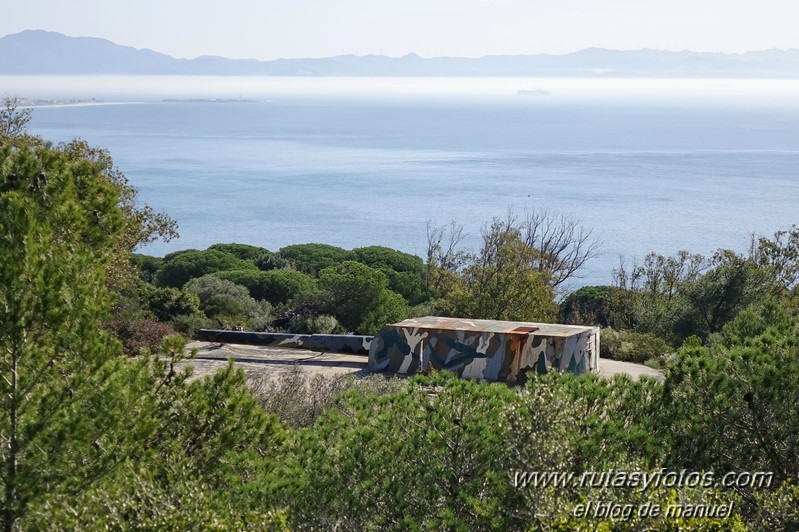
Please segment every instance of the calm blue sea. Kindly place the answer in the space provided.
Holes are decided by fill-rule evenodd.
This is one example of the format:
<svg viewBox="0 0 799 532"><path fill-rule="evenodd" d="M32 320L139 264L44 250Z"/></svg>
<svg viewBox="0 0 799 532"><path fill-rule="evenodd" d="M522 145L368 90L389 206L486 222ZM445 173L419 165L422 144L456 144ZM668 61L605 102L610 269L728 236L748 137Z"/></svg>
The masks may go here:
<svg viewBox="0 0 799 532"><path fill-rule="evenodd" d="M117 101L114 105L36 108L31 130L54 142L79 137L109 149L119 167L140 191L141 200L178 220L181 237L168 244L156 243L140 251L154 255L221 242L243 242L275 249L292 243L323 242L348 248L377 244L423 255L426 221L441 224L454 220L466 226L468 246L477 247L481 226L508 210L546 209L578 218L602 239L601 254L588 265L579 284L606 284L621 255L630 261L651 252L672 253L682 249L705 253L721 247L744 251L751 233L766 234L799 222L799 91L793 82L700 84L648 81L581 87L579 81L514 80L482 86L469 80L448 80L444 83L398 81L399 90L388 80L347 91L347 86L298 81L277 86L271 81L205 89L199 78L162 92L151 78L149 89L121 84L104 94L101 84L79 95ZM22 96L59 97L34 79L28 91L19 79L0 78ZM164 103L160 98L241 97L258 101L229 103ZM548 90L550 95L519 95L521 88Z"/></svg>

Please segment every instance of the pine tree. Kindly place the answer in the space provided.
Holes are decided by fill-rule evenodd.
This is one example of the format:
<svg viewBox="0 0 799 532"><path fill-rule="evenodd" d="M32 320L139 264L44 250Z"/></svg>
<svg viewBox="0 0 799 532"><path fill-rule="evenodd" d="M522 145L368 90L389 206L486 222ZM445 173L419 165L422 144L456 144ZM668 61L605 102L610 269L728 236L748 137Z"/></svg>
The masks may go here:
<svg viewBox="0 0 799 532"><path fill-rule="evenodd" d="M0 146L0 314L0 427L4 530L10 530L31 501L53 489L74 489L102 473L124 442L117 438L125 409L112 408L126 398L118 389L122 361L117 358L117 345L102 328L110 300L105 286L103 267L123 227L113 190L94 175L96 168L85 162L71 160L61 152L37 145Z"/></svg>
<svg viewBox="0 0 799 532"><path fill-rule="evenodd" d="M106 278L119 255L128 227L116 184L104 174L105 165L91 158L76 157L68 146L52 148L39 141L18 139L14 142L0 142L0 485L0 521L4 530L51 527L76 528L189 528L205 522L227 523L221 528L245 528L247 522L263 528L280 522L280 517L231 498L232 487L243 483L250 468L268 469L270 461L262 459L281 430L274 416L268 416L250 395L242 372L231 367L209 379L189 383L190 372L178 370L174 364L184 356L185 339L168 337L163 349L166 359L144 356L131 359L121 355L119 342L106 331L112 299ZM125 506L134 500L136 512Z"/></svg>

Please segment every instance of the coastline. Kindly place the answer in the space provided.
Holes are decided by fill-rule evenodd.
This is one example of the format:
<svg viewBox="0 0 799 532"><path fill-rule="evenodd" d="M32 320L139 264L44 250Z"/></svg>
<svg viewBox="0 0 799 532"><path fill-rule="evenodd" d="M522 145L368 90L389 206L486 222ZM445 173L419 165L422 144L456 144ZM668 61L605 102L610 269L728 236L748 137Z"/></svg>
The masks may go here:
<svg viewBox="0 0 799 532"><path fill-rule="evenodd" d="M17 107L23 109L57 108L72 107L108 106L117 105L128 105L146 103L139 101L122 101L114 102L94 100L38 100L33 103L24 98L17 98Z"/></svg>

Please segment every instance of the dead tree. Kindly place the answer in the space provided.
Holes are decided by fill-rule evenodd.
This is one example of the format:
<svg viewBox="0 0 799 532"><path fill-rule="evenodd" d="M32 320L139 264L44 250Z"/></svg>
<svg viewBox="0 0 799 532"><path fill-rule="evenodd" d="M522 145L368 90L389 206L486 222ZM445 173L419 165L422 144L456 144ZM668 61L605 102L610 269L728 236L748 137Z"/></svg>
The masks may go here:
<svg viewBox="0 0 799 532"><path fill-rule="evenodd" d="M570 278L578 278L580 271L587 261L596 256L601 243L593 234L593 229L582 225L577 219L567 215L560 215L547 210L527 211L521 227L521 233L526 244L536 251L534 265L539 271L549 273L552 287L556 289Z"/></svg>

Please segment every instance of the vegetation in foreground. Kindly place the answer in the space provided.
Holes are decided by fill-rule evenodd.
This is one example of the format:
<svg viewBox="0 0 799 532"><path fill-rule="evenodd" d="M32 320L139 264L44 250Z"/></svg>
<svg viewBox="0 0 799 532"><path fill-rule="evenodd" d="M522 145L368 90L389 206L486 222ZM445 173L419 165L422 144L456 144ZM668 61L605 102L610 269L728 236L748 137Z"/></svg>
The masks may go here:
<svg viewBox="0 0 799 532"><path fill-rule="evenodd" d="M458 380L446 373L401 380L340 378L325 380L293 372L279 382L247 381L232 365L208 379L190 380L191 371L174 369L185 356L185 338L164 334L209 323L367 332L386 319L420 313L462 313L477 317L542 320L555 318L554 296L590 253L590 241L573 225L582 254L551 254L533 213L522 220L509 216L486 227L483 250L471 256L458 249L458 228L432 228L427 262L386 248L346 250L319 245L290 246L276 253L231 243L159 258L130 255L138 242L175 233L169 219L134 204L135 194L104 152L77 141L56 147L25 133L26 115L9 106L0 117L0 372L0 471L3 529L323 529L738 530L799 530L799 488L796 483L799 454L799 323L797 305L799 229L755 240L747 256L721 251L709 259L685 253L670 258L651 254L642 266L618 267L615 286L584 288L564 298L559 319L595 323L613 329L602 337L615 355L662 365L665 381L548 375L530 380L523 389ZM634 487L615 483L520 485L518 472L658 472L769 473L769 484ZM697 518L673 515L585 515L578 508L593 501L633 506L732 505L729 515Z"/></svg>

